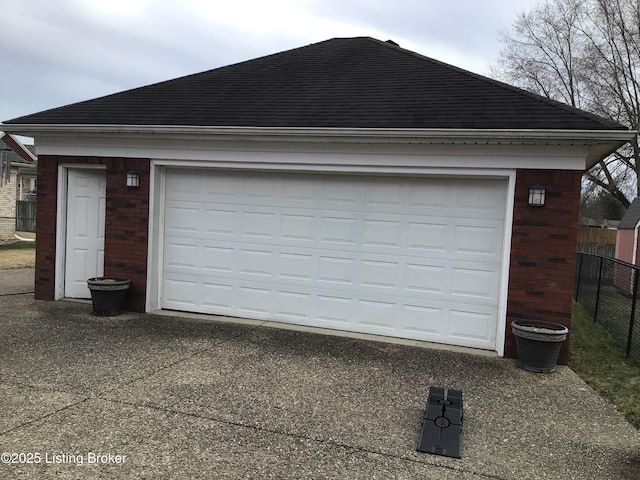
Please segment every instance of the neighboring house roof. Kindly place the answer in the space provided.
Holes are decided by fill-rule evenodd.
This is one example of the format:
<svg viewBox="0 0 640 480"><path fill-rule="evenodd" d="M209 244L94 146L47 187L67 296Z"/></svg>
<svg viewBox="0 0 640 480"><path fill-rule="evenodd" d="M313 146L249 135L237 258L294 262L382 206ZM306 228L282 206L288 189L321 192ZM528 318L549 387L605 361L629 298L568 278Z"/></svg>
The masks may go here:
<svg viewBox="0 0 640 480"><path fill-rule="evenodd" d="M25 165L26 167L27 163L21 158L12 150L6 147L0 146L0 160L4 161L7 158L12 166Z"/></svg>
<svg viewBox="0 0 640 480"><path fill-rule="evenodd" d="M8 156L11 163L14 164L21 164L32 165L37 162L37 158L32 151L13 135L7 134L3 132L0 132L0 139L7 147L3 147L0 143L0 152L2 152L3 157Z"/></svg>
<svg viewBox="0 0 640 480"><path fill-rule="evenodd" d="M365 37L353 38L337 38L209 71L9 120L4 124L33 125L144 125L262 127L307 127L429 129L586 130L628 130L623 125L406 50L392 43Z"/></svg>
<svg viewBox="0 0 640 480"><path fill-rule="evenodd" d="M635 229L640 221L640 197L636 197L632 202L628 208L626 212L620 221L618 228L620 230L631 229Z"/></svg>

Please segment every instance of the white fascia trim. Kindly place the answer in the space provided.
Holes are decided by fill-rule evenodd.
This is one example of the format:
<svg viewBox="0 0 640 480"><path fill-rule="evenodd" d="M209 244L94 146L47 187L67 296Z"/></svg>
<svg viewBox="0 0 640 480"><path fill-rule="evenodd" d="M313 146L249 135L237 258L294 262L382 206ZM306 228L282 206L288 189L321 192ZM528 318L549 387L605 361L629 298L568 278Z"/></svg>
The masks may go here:
<svg viewBox="0 0 640 480"><path fill-rule="evenodd" d="M491 143L508 143L533 142L547 144L556 142L590 144L629 141L637 132L624 130L521 130L483 129L429 129L373 128L301 127L252 127L218 126L124 125L30 124L2 124L3 130L19 134L71 135L144 136L187 137L191 139L218 137L222 139L229 136L229 140L258 140L262 141L275 140L280 141L284 138L289 141L331 141L356 142L361 141L386 143L393 140L414 143L475 143L481 141Z"/></svg>

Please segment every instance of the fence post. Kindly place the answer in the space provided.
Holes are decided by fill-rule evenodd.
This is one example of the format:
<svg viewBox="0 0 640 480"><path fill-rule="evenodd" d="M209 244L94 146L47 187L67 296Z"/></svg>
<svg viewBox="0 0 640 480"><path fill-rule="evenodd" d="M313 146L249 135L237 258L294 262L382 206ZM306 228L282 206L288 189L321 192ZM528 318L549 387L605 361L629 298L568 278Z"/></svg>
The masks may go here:
<svg viewBox="0 0 640 480"><path fill-rule="evenodd" d="M633 294L629 326L627 345L626 352L626 357L629 358L631 352L634 323L638 289L638 277L639 269L634 267L633 282Z"/></svg>
<svg viewBox="0 0 640 480"><path fill-rule="evenodd" d="M596 297L593 317L595 323L597 320L597 316L599 304L600 296L601 285L602 281L602 277L603 263L604 257L600 256L600 261L598 277Z"/></svg>
<svg viewBox="0 0 640 480"><path fill-rule="evenodd" d="M574 299L577 303L579 296L579 292L581 281L582 268L583 258L584 256L582 252L578 252L579 259L578 266L578 271L574 293Z"/></svg>

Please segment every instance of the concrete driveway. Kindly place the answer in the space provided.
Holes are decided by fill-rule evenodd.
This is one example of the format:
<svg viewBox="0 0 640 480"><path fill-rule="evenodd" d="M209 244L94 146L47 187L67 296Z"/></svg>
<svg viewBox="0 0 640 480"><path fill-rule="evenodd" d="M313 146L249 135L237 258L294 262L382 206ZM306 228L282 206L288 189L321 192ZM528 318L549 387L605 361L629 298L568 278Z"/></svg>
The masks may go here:
<svg viewBox="0 0 640 480"><path fill-rule="evenodd" d="M640 434L567 367L552 374L534 374L518 369L511 360L267 327L255 321L244 324L161 315L123 314L113 318L92 316L90 304L35 301L32 294L9 293L6 284L17 284L0 271L0 346L0 452L18 455L1 455L0 478L309 478L568 479L636 479L640 477ZM464 417L462 460L420 453L415 450L428 390L431 385L463 389Z"/></svg>

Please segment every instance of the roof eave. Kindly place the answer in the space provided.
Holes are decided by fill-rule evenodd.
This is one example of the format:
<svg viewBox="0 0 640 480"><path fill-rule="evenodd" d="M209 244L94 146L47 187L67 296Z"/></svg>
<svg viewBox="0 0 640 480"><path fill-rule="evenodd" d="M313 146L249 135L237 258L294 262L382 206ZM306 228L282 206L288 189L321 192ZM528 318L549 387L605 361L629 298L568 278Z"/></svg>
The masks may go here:
<svg viewBox="0 0 640 480"><path fill-rule="evenodd" d="M163 136L173 138L185 138L194 140L215 138L221 140L308 142L370 143L467 144L487 144L576 145L589 146L587 169L632 139L638 132L626 130L565 130L513 129L430 129L388 128L310 127L260 127L238 126L185 126L163 125L89 125L67 124L1 124L5 132L34 137L43 136L85 136L154 137Z"/></svg>

